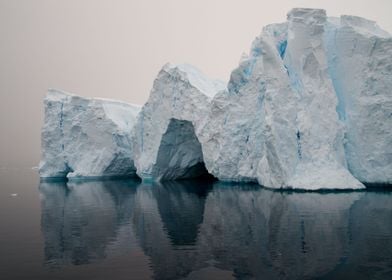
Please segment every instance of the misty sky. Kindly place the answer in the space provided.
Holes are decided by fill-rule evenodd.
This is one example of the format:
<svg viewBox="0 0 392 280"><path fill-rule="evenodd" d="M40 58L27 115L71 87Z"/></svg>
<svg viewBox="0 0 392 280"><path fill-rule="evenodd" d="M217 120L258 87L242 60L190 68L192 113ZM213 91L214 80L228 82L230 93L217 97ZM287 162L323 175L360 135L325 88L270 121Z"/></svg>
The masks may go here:
<svg viewBox="0 0 392 280"><path fill-rule="evenodd" d="M42 100L48 88L57 88L84 96L112 98L142 104L147 100L154 79L160 69L166 62L181 63L186 62L196 66L211 77L228 80L231 70L236 67L242 52L247 51L252 41L266 24L284 21L289 10L294 7L307 7L324 8L331 17L343 14L353 14L375 20L387 31L392 32L392 0L310 0L306 1L286 0L257 1L245 0L232 1L228 0L109 0L105 1L93 0L0 0L0 167L34 166L38 164L40 153L40 134L43 112Z"/></svg>

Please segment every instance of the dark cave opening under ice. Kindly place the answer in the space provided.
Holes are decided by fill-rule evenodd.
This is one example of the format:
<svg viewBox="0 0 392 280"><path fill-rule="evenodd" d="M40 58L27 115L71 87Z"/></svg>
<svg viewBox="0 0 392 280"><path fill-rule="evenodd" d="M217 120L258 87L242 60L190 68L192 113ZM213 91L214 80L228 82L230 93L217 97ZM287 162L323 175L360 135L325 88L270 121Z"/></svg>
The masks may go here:
<svg viewBox="0 0 392 280"><path fill-rule="evenodd" d="M162 136L157 156L156 164L153 169L153 173L161 181L187 179L193 178L214 179L214 177L209 173L204 164L202 148L200 143L195 133L195 129L191 121L181 120L173 118L170 121L166 131Z"/></svg>

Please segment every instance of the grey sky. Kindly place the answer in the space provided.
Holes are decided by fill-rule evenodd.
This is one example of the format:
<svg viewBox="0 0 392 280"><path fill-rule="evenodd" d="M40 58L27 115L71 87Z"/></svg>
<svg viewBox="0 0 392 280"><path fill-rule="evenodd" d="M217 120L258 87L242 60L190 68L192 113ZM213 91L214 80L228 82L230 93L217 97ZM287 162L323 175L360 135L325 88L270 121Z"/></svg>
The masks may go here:
<svg viewBox="0 0 392 280"><path fill-rule="evenodd" d="M138 1L110 0L105 1L93 0L0 0L0 167L29 166L38 164L40 153L40 131L43 111L42 100L48 87L57 88L85 96L113 98L141 104L147 100L154 79L160 68L167 62L179 63L186 62L196 66L211 77L228 80L231 70L236 66L243 51L247 51L252 41L264 25L285 20L287 12L294 7L307 7L324 8L331 17L343 14L353 14L375 20L387 31L392 32L392 0L297 0L240 0L236 1L220 0L142 0Z"/></svg>

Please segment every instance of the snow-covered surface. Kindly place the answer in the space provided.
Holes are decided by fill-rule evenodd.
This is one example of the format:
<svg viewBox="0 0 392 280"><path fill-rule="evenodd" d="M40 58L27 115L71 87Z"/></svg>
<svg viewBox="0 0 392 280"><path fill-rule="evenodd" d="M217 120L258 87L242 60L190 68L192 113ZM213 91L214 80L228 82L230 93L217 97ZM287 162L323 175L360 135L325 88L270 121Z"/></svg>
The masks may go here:
<svg viewBox="0 0 392 280"><path fill-rule="evenodd" d="M178 72L183 78L188 80L190 84L200 90L204 94L211 98L213 98L218 91L225 89L226 85L223 81L210 79L203 74L200 70L191 65L187 64L180 64L176 65L168 64L164 66L169 72L176 68Z"/></svg>
<svg viewBox="0 0 392 280"><path fill-rule="evenodd" d="M44 178L66 178L105 177L128 176L135 174L132 152L131 139L131 131L135 122L139 107L122 102L104 99L93 99L85 98L55 90L49 90L45 100L45 118L42 133L42 158L39 168L40 176Z"/></svg>
<svg viewBox="0 0 392 280"><path fill-rule="evenodd" d="M325 10L296 8L289 12L287 22L268 25L254 41L248 54L242 55L239 66L233 70L228 84L208 78L197 69L187 64L178 65L166 64L158 74L148 100L136 118L139 107L102 99L84 99L51 90L46 100L46 114L43 132L43 159L40 166L41 177L63 177L69 172L69 177L127 175L136 171L142 179L169 180L194 177L208 172L222 181L255 182L270 188L327 189L362 189L365 183L392 183L392 36L372 21L355 16L327 17Z"/></svg>

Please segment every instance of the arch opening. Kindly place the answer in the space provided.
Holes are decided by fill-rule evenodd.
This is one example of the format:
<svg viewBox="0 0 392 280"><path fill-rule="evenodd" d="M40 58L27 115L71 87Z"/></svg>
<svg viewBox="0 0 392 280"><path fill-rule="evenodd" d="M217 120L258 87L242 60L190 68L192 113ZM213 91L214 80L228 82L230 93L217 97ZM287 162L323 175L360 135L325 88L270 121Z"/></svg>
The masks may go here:
<svg viewBox="0 0 392 280"><path fill-rule="evenodd" d="M213 179L214 177L208 173L204 163L201 145L195 133L195 130L192 122L173 118L170 121L166 131L163 135L160 144L155 165L153 169L153 174L159 181L187 179L194 178Z"/></svg>

